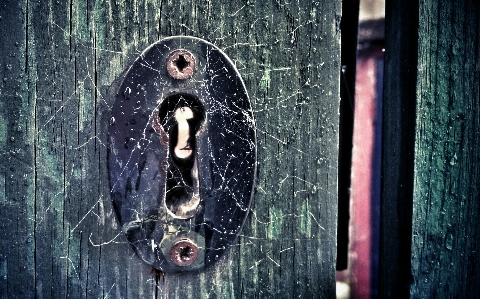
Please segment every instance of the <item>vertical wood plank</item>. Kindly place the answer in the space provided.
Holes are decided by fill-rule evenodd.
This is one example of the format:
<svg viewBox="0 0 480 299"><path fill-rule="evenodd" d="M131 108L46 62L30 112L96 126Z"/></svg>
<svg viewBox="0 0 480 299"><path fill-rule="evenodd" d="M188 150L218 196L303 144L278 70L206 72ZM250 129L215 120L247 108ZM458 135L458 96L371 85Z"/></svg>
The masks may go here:
<svg viewBox="0 0 480 299"><path fill-rule="evenodd" d="M26 298L257 298L272 297L333 298L335 293L335 280L339 98L340 42L340 1L167 1L153 0L120 1L108 0L71 1L13 1L2 7L2 36L7 40L19 37L19 47L14 42L2 44L1 53L17 53L2 59L2 90L3 120L0 131L3 148L1 214L3 218L1 229L2 237L15 235L14 245L1 242L0 276L1 293ZM192 35L208 40L222 49L234 61L244 80L253 104L258 140L258 175L252 210L239 240L213 267L194 273L157 275L135 255L117 223L110 200L106 154L107 128L116 90L124 72L147 46L157 40L172 35Z"/></svg>
<svg viewBox="0 0 480 299"><path fill-rule="evenodd" d="M419 24L416 137L415 148L415 178L414 183L412 239L412 269L413 279L410 292L412 298L469 298L477 296L480 292L480 233L479 229L480 203L479 193L480 165L480 89L480 4L476 1L420 1Z"/></svg>
<svg viewBox="0 0 480 299"><path fill-rule="evenodd" d="M31 298L35 295L35 276L34 272L35 258L34 254L36 246L34 231L34 221L32 217L35 212L35 199L34 138L35 127L34 116L34 98L32 94L32 79L29 75L28 68L30 64L28 53L28 36L30 32L27 23L30 16L26 6L26 1L3 1L0 5L0 37L2 41L0 48L1 57L0 78L0 196L0 235L2 240L0 244L0 298L12 298L16 297Z"/></svg>
<svg viewBox="0 0 480 299"><path fill-rule="evenodd" d="M479 160L480 96L479 5L474 1L434 1L424 0L412 4L412 9L387 3L387 40L385 89L383 170L381 272L380 295L387 298L474 298L480 291L479 277L480 263L478 247L480 235L478 221L480 211L479 196Z"/></svg>

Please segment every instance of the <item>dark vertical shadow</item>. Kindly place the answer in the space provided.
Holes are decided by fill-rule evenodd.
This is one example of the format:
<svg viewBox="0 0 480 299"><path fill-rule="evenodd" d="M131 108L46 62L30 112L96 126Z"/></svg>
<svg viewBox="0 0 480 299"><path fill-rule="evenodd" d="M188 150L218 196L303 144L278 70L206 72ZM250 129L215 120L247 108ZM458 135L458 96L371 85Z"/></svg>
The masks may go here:
<svg viewBox="0 0 480 299"><path fill-rule="evenodd" d="M342 66L340 76L340 94L341 98L340 107L340 128L338 182L338 216L337 239L337 255L336 270L343 270L347 268L348 260L348 244L349 240L348 236L349 218L350 179L351 171L353 132L353 117L354 103L356 60L357 39L359 6L359 0L344 0L342 3L342 17L340 25L341 31L341 62Z"/></svg>
<svg viewBox="0 0 480 299"><path fill-rule="evenodd" d="M383 98L382 170L381 195L379 277L379 298L408 298L411 278L411 241L413 186L416 87L417 73L418 15L419 7L418 0L412 1L386 1L384 85Z"/></svg>

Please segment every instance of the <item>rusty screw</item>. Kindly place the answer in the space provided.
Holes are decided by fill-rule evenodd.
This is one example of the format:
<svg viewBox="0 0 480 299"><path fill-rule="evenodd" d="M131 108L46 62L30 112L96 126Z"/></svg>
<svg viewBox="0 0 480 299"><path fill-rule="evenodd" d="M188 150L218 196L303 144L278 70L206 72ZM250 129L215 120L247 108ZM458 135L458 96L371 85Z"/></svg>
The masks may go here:
<svg viewBox="0 0 480 299"><path fill-rule="evenodd" d="M182 239L174 243L169 252L171 261L178 266L188 266L195 262L198 256L198 246L188 239Z"/></svg>
<svg viewBox="0 0 480 299"><path fill-rule="evenodd" d="M169 75L176 79L187 79L193 76L195 68L196 61L192 53L184 49L175 50L168 55L166 62L166 67Z"/></svg>

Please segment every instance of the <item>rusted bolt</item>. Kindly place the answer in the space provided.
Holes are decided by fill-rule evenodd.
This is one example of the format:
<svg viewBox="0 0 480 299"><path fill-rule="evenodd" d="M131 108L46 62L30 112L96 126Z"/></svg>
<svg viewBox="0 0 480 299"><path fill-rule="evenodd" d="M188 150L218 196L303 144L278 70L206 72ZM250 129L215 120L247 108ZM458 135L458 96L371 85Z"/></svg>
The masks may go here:
<svg viewBox="0 0 480 299"><path fill-rule="evenodd" d="M198 246L188 239L182 239L173 244L169 252L171 261L178 266L188 266L195 262L198 256Z"/></svg>
<svg viewBox="0 0 480 299"><path fill-rule="evenodd" d="M179 49L170 53L166 61L166 65L168 73L170 76L176 79L187 79L193 76L195 68L196 63L195 58L192 53L184 49Z"/></svg>

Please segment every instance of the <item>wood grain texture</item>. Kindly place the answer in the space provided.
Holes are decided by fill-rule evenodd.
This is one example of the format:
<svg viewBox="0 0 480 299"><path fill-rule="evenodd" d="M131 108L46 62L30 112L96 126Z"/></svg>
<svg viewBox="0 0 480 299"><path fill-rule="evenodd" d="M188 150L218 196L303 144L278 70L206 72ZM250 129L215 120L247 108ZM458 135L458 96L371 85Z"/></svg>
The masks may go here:
<svg viewBox="0 0 480 299"><path fill-rule="evenodd" d="M415 148L415 172L413 206L412 245L412 269L413 279L410 292L412 298L474 298L480 293L480 228L479 224L480 210L480 106L480 8L478 1L420 1L419 12L419 24L416 137Z"/></svg>
<svg viewBox="0 0 480 299"><path fill-rule="evenodd" d="M34 123L33 96L29 93L30 83L30 78L27 74L28 62L26 38L28 34L28 29L26 25L27 12L23 1L12 1L12 3L1 3L0 36L3 41L0 48L2 54L0 71L1 85L0 94L1 98L0 105L0 146L1 150L0 208L1 226L0 235L2 239L0 246L0 297L5 298L21 297L26 298L33 298L35 286L31 282L35 280L35 223L33 219L35 212L35 192L34 147L35 121Z"/></svg>
<svg viewBox="0 0 480 299"><path fill-rule="evenodd" d="M0 184L0 232L2 239L0 257L0 296L7 298L269 298L333 298L335 293L335 266L336 246L340 44L340 1L167 1L147 0L125 1L104 0L88 1L9 1L0 3L1 53L1 101L0 142L2 146ZM239 240L214 266L197 273L157 275L138 258L126 241L115 217L110 199L106 153L107 127L115 94L124 72L147 46L157 40L171 35L190 35L206 39L222 49L234 61L244 80L253 105L258 141L258 163L257 186L251 212Z"/></svg>

